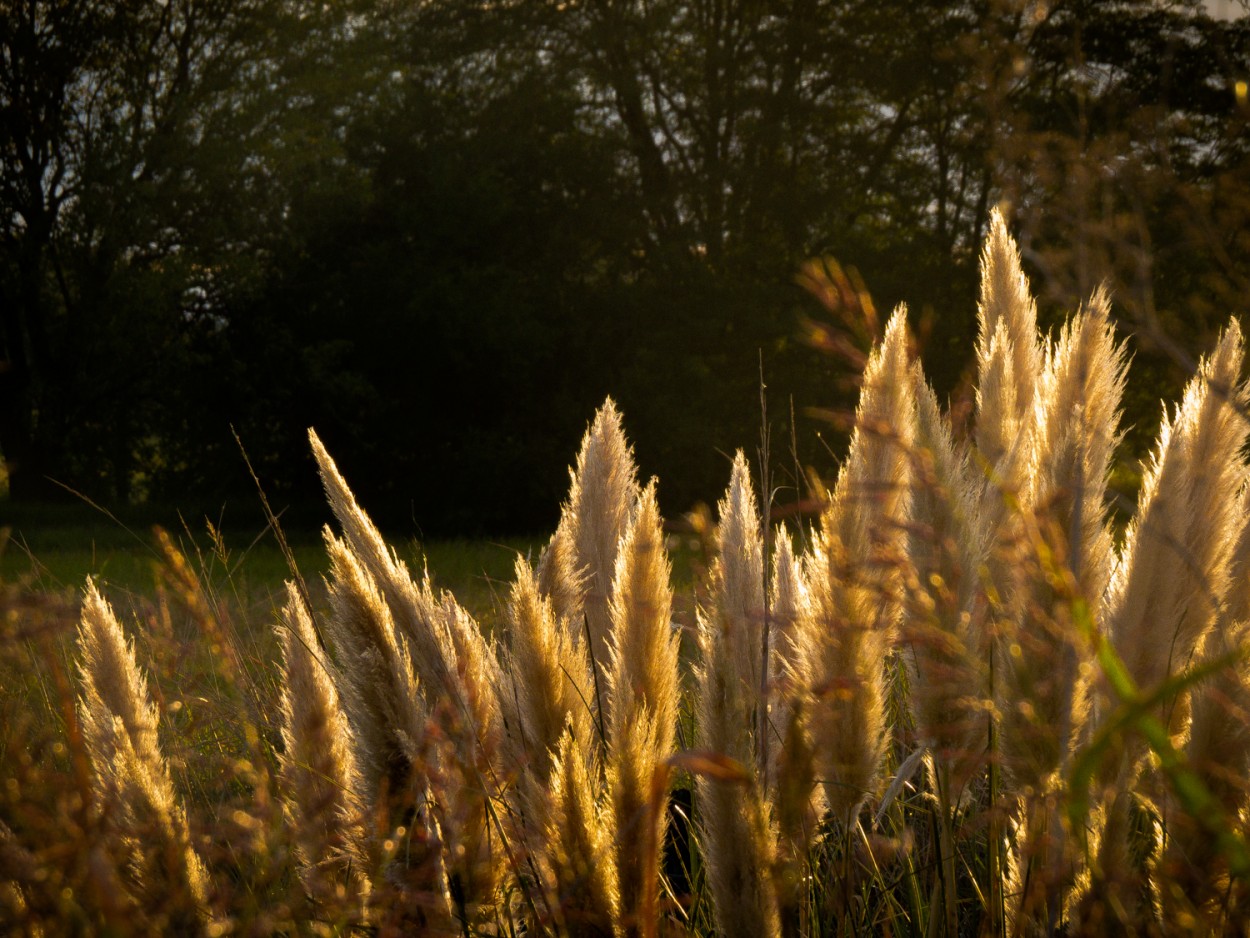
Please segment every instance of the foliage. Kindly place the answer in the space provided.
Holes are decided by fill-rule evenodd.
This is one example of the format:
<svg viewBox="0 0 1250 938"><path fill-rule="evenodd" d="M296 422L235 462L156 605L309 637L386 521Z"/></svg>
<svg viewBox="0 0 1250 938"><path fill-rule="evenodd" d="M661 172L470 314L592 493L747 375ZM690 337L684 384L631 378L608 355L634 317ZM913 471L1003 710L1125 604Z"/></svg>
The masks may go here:
<svg viewBox="0 0 1250 938"><path fill-rule="evenodd" d="M158 536L163 592L141 609L143 638L135 642L89 580L72 651L56 644L76 610L5 591L0 804L0 924L13 933L289 933L656 935L1224 933L1245 927L1248 895L1250 540L1244 336L1234 319L1164 417L1132 520L1117 545L1106 493L1128 362L1100 290L1052 338L1043 338L1016 246L995 212L982 254L975 425L960 435L911 354L905 310L897 308L867 359L850 442L835 485L796 549L737 454L690 612L676 594L653 482L642 486L617 406L609 399L584 435L558 525L535 565L518 556L501 626L492 636L460 602L386 544L315 431L308 434L337 528L326 527L324 593L293 566L274 632L252 631L166 534ZM765 440L761 489L770 493Z"/></svg>
<svg viewBox="0 0 1250 938"><path fill-rule="evenodd" d="M0 443L14 500L60 494L49 478L99 499L167 501L193 492L208 505L252 491L230 428L237 430L267 486L286 503L314 502L299 426L320 426L369 504L390 523L415 520L427 535L543 529L553 523L565 442L609 391L629 412L641 462L664 477L670 510L714 500L723 453L751 435L760 359L772 389L794 397L800 461L825 466L807 409L827 404L836 369L799 340L802 320L823 315L792 280L809 258L835 258L887 308L908 300L939 394L965 387L963 353L974 329L975 259L993 204L1010 205L1049 320L1108 277L1129 319L1201 345L1244 290L1246 20L1210 20L1196 4L1132 2L995 3L606 3L275 3L181 0L163 4L12 2L0 7L0 357ZM1144 450L1154 429L1153 386L1184 378L1158 357L1144 357L1128 399L1135 449ZM541 479L531 491L505 494L505 478Z"/></svg>

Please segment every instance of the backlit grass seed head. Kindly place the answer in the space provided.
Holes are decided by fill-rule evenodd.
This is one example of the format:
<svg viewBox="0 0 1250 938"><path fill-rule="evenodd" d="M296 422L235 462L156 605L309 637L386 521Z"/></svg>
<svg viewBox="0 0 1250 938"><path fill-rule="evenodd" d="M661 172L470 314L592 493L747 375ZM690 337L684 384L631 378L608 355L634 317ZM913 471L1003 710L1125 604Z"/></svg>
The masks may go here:
<svg viewBox="0 0 1250 938"><path fill-rule="evenodd" d="M642 876L659 869L660 841L654 842L654 855L645 857L647 833L646 817L653 778L673 751L680 704L679 635L672 627L672 598L671 576L654 481L642 491L617 555L611 610L613 631L608 683L608 786L615 812L622 909L628 916L639 907L643 889Z"/></svg>
<svg viewBox="0 0 1250 938"><path fill-rule="evenodd" d="M876 787L886 744L884 661L894 642L899 612L900 564L908 490L908 464L915 434L905 310L901 307L892 316L881 344L874 350L867 365L849 453L841 469L829 507L824 511L807 569L810 623L801 630L812 640L807 652L812 694L809 717L819 774L829 806L839 820L847 824Z"/></svg>
<svg viewBox="0 0 1250 938"><path fill-rule="evenodd" d="M516 710L512 744L516 763L545 789L561 737L569 726L576 741L588 747L597 733L592 706L594 687L586 648L556 620L552 601L541 594L536 577L523 557L516 558L515 580L510 593L507 616L510 643L509 666L509 688L501 697Z"/></svg>
<svg viewBox="0 0 1250 938"><path fill-rule="evenodd" d="M476 740L490 749L503 738L497 694L500 685L497 660L476 625L451 596L435 597L427 575L418 586L405 566L385 544L375 526L359 506L315 432L310 430L310 439L333 511L342 526L345 540L361 566L372 577L398 630L408 641L412 660L428 703L433 704L433 695L447 695L458 714L463 730L475 732Z"/></svg>
<svg viewBox="0 0 1250 938"><path fill-rule="evenodd" d="M1085 673L1092 667L1088 643L1078 632L1070 611L1074 600L1082 600L1092 621L1100 621L1103 598L1110 575L1113 541L1106 509L1107 477L1113 452L1120 438L1119 416L1126 366L1125 350L1115 342L1105 291L1099 290L1046 348L1044 366L1035 400L1031 465L1020 508L998 532L994 558L995 585L1003 601L999 623L1002 676L998 703L1003 717L1001 743L1006 763L1015 784L1038 793L1050 783L1046 780L1065 765L1089 713Z"/></svg>
<svg viewBox="0 0 1250 938"><path fill-rule="evenodd" d="M799 633L807 600L807 589L800 561L795 557L790 535L783 523L776 532L772 576L770 617L771 637L767 727L770 734L768 750L769 763L765 783L766 790L773 791L778 783L778 761L781 757L794 708L793 704L801 689L810 686L802 652L803 640Z"/></svg>
<svg viewBox="0 0 1250 938"><path fill-rule="evenodd" d="M1241 384L1243 345L1241 330L1234 319L1226 329L1212 355L1201 362L1197 375L1189 382L1177 413L1165 415L1157 446L1146 468L1137 513L1129 528L1112 577L1107 605L1111 637L1136 683L1142 687L1151 687L1186 665L1212 623L1219 598L1227 594L1240 519L1230 510L1247 475L1240 453L1247 437L1247 426L1239 411L1247 400Z"/></svg>
<svg viewBox="0 0 1250 938"><path fill-rule="evenodd" d="M403 563L387 548L376 528L360 508L314 431L309 433L331 506L343 529L346 542L359 564L373 579L399 632L407 641L411 659L428 712L450 744L439 747L431 781L438 820L448 850L448 874L458 885L454 891L465 915L476 916L487 913L506 867L488 802L497 795L504 776L496 764L504 739L502 711L498 695L503 684L495 655L473 619L448 593L436 598L427 574L418 586Z"/></svg>
<svg viewBox="0 0 1250 938"><path fill-rule="evenodd" d="M368 893L365 817L359 797L360 784L351 731L338 694L331 665L319 645L313 626L298 590L288 582L286 604L282 612L283 626L278 629L285 675L281 699L283 749L280 762L286 810L305 888L313 900L333 906L359 906Z"/></svg>
<svg viewBox="0 0 1250 938"><path fill-rule="evenodd" d="M610 397L596 414L593 422L583 439L574 470L567 509L570 518L569 533L574 546L577 570L583 579L583 610L591 639L592 661L605 674L609 658L611 622L611 593L618 549L629 522L629 516L639 493L632 450L624 435L620 415Z"/></svg>
<svg viewBox="0 0 1250 938"><path fill-rule="evenodd" d="M976 490L966 456L957 449L936 398L917 366L914 370L916 403L915 444L908 530L905 612L901 631L909 665L916 723L923 740L932 747L937 767L949 776L953 800L965 791L975 771L984 763L989 689L984 665L989 646L979 579L985 552L984 538L976 522Z"/></svg>
<svg viewBox="0 0 1250 938"><path fill-rule="evenodd" d="M1245 816L1250 803L1250 640L1250 488L1243 488L1233 510L1240 526L1230 562L1230 579L1216 622L1203 644L1202 659L1207 662L1229 658L1231 662L1192 690L1191 717L1184 756L1230 824ZM1174 807L1169 816L1167 851L1161 865L1165 906L1181 906L1170 910L1174 927L1179 927L1175 917L1182 912L1205 915L1207 922L1218 921L1221 902L1227 895L1226 859L1220 854L1218 841L1199 820Z"/></svg>
<svg viewBox="0 0 1250 938"><path fill-rule="evenodd" d="M615 833L612 808L599 797L596 781L601 774L592 752L566 732L561 738L553 771L544 826L547 865L554 882L559 911L568 934L579 936L616 936L622 934L619 883L614 854Z"/></svg>
<svg viewBox="0 0 1250 938"><path fill-rule="evenodd" d="M1114 452L1121 439L1120 408L1127 373L1127 353L1123 345L1116 343L1110 319L1107 293L1099 288L1084 309L1063 328L1056 343L1048 347L1037 406L1036 436L1030 503L1045 511L1050 521L1073 538L1067 557L1095 619L1109 578L1114 546L1107 518L1106 483Z"/></svg>
<svg viewBox="0 0 1250 938"><path fill-rule="evenodd" d="M358 764L365 801L376 812L378 795L385 790L391 798L405 798L411 795L418 753L425 735L428 716L405 638L398 635L389 610L375 582L346 544L326 529L325 542L331 565L328 585L331 613L325 620L325 629L339 659L341 699L357 741Z"/></svg>
<svg viewBox="0 0 1250 938"><path fill-rule="evenodd" d="M699 611L701 664L697 671L696 723L699 747L732 759L742 769L743 781L737 784L703 775L697 777L699 831L718 930L725 935L772 935L779 929L776 895L771 883L775 849L757 766L758 741L755 736L762 699L759 668L764 609L763 582L763 546L755 497L745 456L736 453L729 487L718 507L719 521L715 534L716 554L710 576L708 607Z"/></svg>
<svg viewBox="0 0 1250 938"><path fill-rule="evenodd" d="M612 640L609 686L611 706L609 738L613 740L628 734L631 716L643 710L654 715L662 726L668 726L666 748L670 746L678 712L680 687L678 671L679 635L673 628L671 572L656 495L654 480L642 492L618 551L611 606Z"/></svg>
<svg viewBox="0 0 1250 938"><path fill-rule="evenodd" d="M706 662L708 654L735 687L735 709L738 716L748 716L756 708L760 685L760 654L764 614L763 571L763 543L756 499L746 458L739 450L733 462L729 486L718 508L719 521L715 535L716 555L710 577L710 607L700 621ZM751 748L737 747L725 753L736 758L751 757ZM737 724L738 732L749 729L749 724Z"/></svg>
<svg viewBox="0 0 1250 938"><path fill-rule="evenodd" d="M1022 457L1028 450L1029 410L1020 408L1011 342L1006 322L999 321L978 361L976 441L986 479L986 498L996 496L998 487L1017 492L1024 482L1025 461Z"/></svg>
<svg viewBox="0 0 1250 938"><path fill-rule="evenodd" d="M1036 378L1041 373L1042 355L1039 345L1036 306L1021 266L1019 251L1001 212L996 208L991 211L988 235L981 256L981 277L978 322L977 358L982 367L989 359L993 341L1001 326L1004 333L1005 349L1010 359L1009 375L1014 387L1012 413L1000 415L1022 420L1032 407Z"/></svg>
<svg viewBox="0 0 1250 938"><path fill-rule="evenodd" d="M583 630L584 600L586 589L586 577L578 562L576 543L573 538L574 517L566 504L555 532L541 554L535 574L540 593L550 600L554 613L562 626L579 640Z"/></svg>
<svg viewBox="0 0 1250 938"><path fill-rule="evenodd" d="M134 653L108 603L101 596L92 581L88 580L78 632L82 689L78 708L83 737L91 760L99 809L115 839L115 858L125 864L136 894L147 908L171 907L170 927L197 928L206 917L209 887L203 863L192 847L185 812L178 799L158 741L158 712L149 697L145 680L136 663Z"/></svg>

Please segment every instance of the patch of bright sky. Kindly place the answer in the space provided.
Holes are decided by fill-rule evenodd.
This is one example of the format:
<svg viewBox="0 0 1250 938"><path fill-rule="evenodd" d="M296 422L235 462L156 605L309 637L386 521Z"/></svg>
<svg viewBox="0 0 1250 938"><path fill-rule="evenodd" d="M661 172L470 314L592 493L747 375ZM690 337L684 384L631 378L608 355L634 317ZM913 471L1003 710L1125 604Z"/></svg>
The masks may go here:
<svg viewBox="0 0 1250 938"><path fill-rule="evenodd" d="M1204 0L1204 5L1211 16L1217 19L1235 19L1247 15L1247 4L1242 0Z"/></svg>

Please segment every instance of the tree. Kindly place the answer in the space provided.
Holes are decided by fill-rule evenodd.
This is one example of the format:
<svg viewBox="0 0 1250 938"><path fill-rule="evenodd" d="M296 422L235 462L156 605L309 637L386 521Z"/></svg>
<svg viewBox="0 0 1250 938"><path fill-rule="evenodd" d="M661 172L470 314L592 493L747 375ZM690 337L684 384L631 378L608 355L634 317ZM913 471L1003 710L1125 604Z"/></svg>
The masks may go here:
<svg viewBox="0 0 1250 938"><path fill-rule="evenodd" d="M126 496L170 456L159 434L163 401L176 395L191 343L223 327L224 298L255 280L278 210L274 172L280 170L283 117L300 104L283 69L307 50L307 38L324 26L315 6L222 0L179 0L146 4L4 0L0 5L0 306L3 310L0 382L0 442L13 498L47 495L50 477L98 493Z"/></svg>

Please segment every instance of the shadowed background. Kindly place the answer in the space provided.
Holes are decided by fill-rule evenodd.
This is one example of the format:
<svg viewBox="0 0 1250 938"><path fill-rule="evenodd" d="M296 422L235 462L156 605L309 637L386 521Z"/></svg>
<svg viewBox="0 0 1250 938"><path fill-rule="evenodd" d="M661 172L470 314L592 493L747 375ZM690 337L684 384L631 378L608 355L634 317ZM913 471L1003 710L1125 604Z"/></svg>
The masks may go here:
<svg viewBox="0 0 1250 938"><path fill-rule="evenodd" d="M117 510L169 506L250 523L260 511L232 426L271 497L292 525L326 519L304 431L315 425L364 503L384 526L420 536L530 533L554 526L575 444L606 394L618 400L644 476L659 475L661 508L670 518L723 490L731 451L759 440L761 364L768 390L774 462L830 470L845 438L816 409L839 411L854 400L851 362L810 344L865 350L872 333L867 295L880 317L905 300L940 395L965 396L978 253L991 206L1007 209L1048 324L1108 279L1122 330L1170 336L1179 351L1202 348L1247 295L1250 22L1236 5L1212 19L1202 4L1092 1L1048 4L853 2L463 3L171 0L167 4L0 2L0 445L8 480L0 517L80 493ZM1183 358L1140 340L1127 401L1128 455L1140 453L1185 373ZM781 502L795 498L794 469L775 470Z"/></svg>

